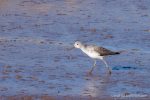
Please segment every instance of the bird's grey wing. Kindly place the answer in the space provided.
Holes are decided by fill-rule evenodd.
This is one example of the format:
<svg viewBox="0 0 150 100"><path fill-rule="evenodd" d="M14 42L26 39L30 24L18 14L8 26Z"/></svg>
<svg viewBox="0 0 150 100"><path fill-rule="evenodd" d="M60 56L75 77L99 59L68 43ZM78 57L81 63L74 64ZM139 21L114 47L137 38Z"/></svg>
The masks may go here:
<svg viewBox="0 0 150 100"><path fill-rule="evenodd" d="M117 54L117 52L114 52L105 48L101 47L94 46L94 51L98 52L100 55L100 56L104 56Z"/></svg>

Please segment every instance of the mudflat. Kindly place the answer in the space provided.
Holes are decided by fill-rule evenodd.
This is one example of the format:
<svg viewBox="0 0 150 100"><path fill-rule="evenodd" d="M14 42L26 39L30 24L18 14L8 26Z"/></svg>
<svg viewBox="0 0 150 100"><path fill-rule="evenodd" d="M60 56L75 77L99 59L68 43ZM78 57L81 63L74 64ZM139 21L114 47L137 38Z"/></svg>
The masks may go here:
<svg viewBox="0 0 150 100"><path fill-rule="evenodd" d="M150 0L0 0L0 100L81 100L130 100L149 100L150 98L150 43L150 26L149 22L150 12ZM79 49L72 49L73 45L76 39L88 44L94 44L106 47L106 48L117 51L123 50L127 51L119 55L106 57L106 59L112 70L112 75L108 74L104 64L101 61L97 62L97 66L92 75L87 75L87 73L92 66L93 60L86 56Z"/></svg>

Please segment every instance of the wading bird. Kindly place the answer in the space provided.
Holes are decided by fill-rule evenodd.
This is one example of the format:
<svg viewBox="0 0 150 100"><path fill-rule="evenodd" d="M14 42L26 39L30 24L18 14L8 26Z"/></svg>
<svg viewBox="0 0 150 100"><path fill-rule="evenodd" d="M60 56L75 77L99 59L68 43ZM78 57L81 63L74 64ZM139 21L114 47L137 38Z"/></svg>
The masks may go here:
<svg viewBox="0 0 150 100"><path fill-rule="evenodd" d="M92 72L94 69L96 65L96 60L98 60L99 59L103 61L106 66L107 70L108 69L110 75L111 73L111 69L109 67L107 63L104 59L105 56L113 55L120 54L120 52L115 52L107 49L103 47L101 47L94 45L86 45L80 42L81 41L76 41L74 45L76 47L74 48L79 48L80 49L86 54L93 59L94 59L94 63L92 68L89 72L91 75L92 73Z"/></svg>

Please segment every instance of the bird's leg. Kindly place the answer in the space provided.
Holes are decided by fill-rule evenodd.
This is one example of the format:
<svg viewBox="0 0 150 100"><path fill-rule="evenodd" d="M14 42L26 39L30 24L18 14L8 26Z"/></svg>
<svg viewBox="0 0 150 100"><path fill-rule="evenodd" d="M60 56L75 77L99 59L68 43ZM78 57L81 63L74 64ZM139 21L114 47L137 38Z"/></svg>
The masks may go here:
<svg viewBox="0 0 150 100"><path fill-rule="evenodd" d="M111 70L108 65L106 61L103 59L102 60L105 64L109 71L109 74L111 74Z"/></svg>
<svg viewBox="0 0 150 100"><path fill-rule="evenodd" d="M91 70L89 71L90 75L96 66L96 60L94 60L94 63Z"/></svg>

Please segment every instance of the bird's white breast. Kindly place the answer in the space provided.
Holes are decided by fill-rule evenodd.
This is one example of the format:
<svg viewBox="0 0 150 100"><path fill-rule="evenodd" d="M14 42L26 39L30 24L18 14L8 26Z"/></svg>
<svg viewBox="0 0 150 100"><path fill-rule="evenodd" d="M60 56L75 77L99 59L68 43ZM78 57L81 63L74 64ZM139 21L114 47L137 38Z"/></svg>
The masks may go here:
<svg viewBox="0 0 150 100"><path fill-rule="evenodd" d="M100 59L100 57L99 53L95 52L94 50L90 48L85 48L87 49L81 49L82 51L90 57L96 59Z"/></svg>

